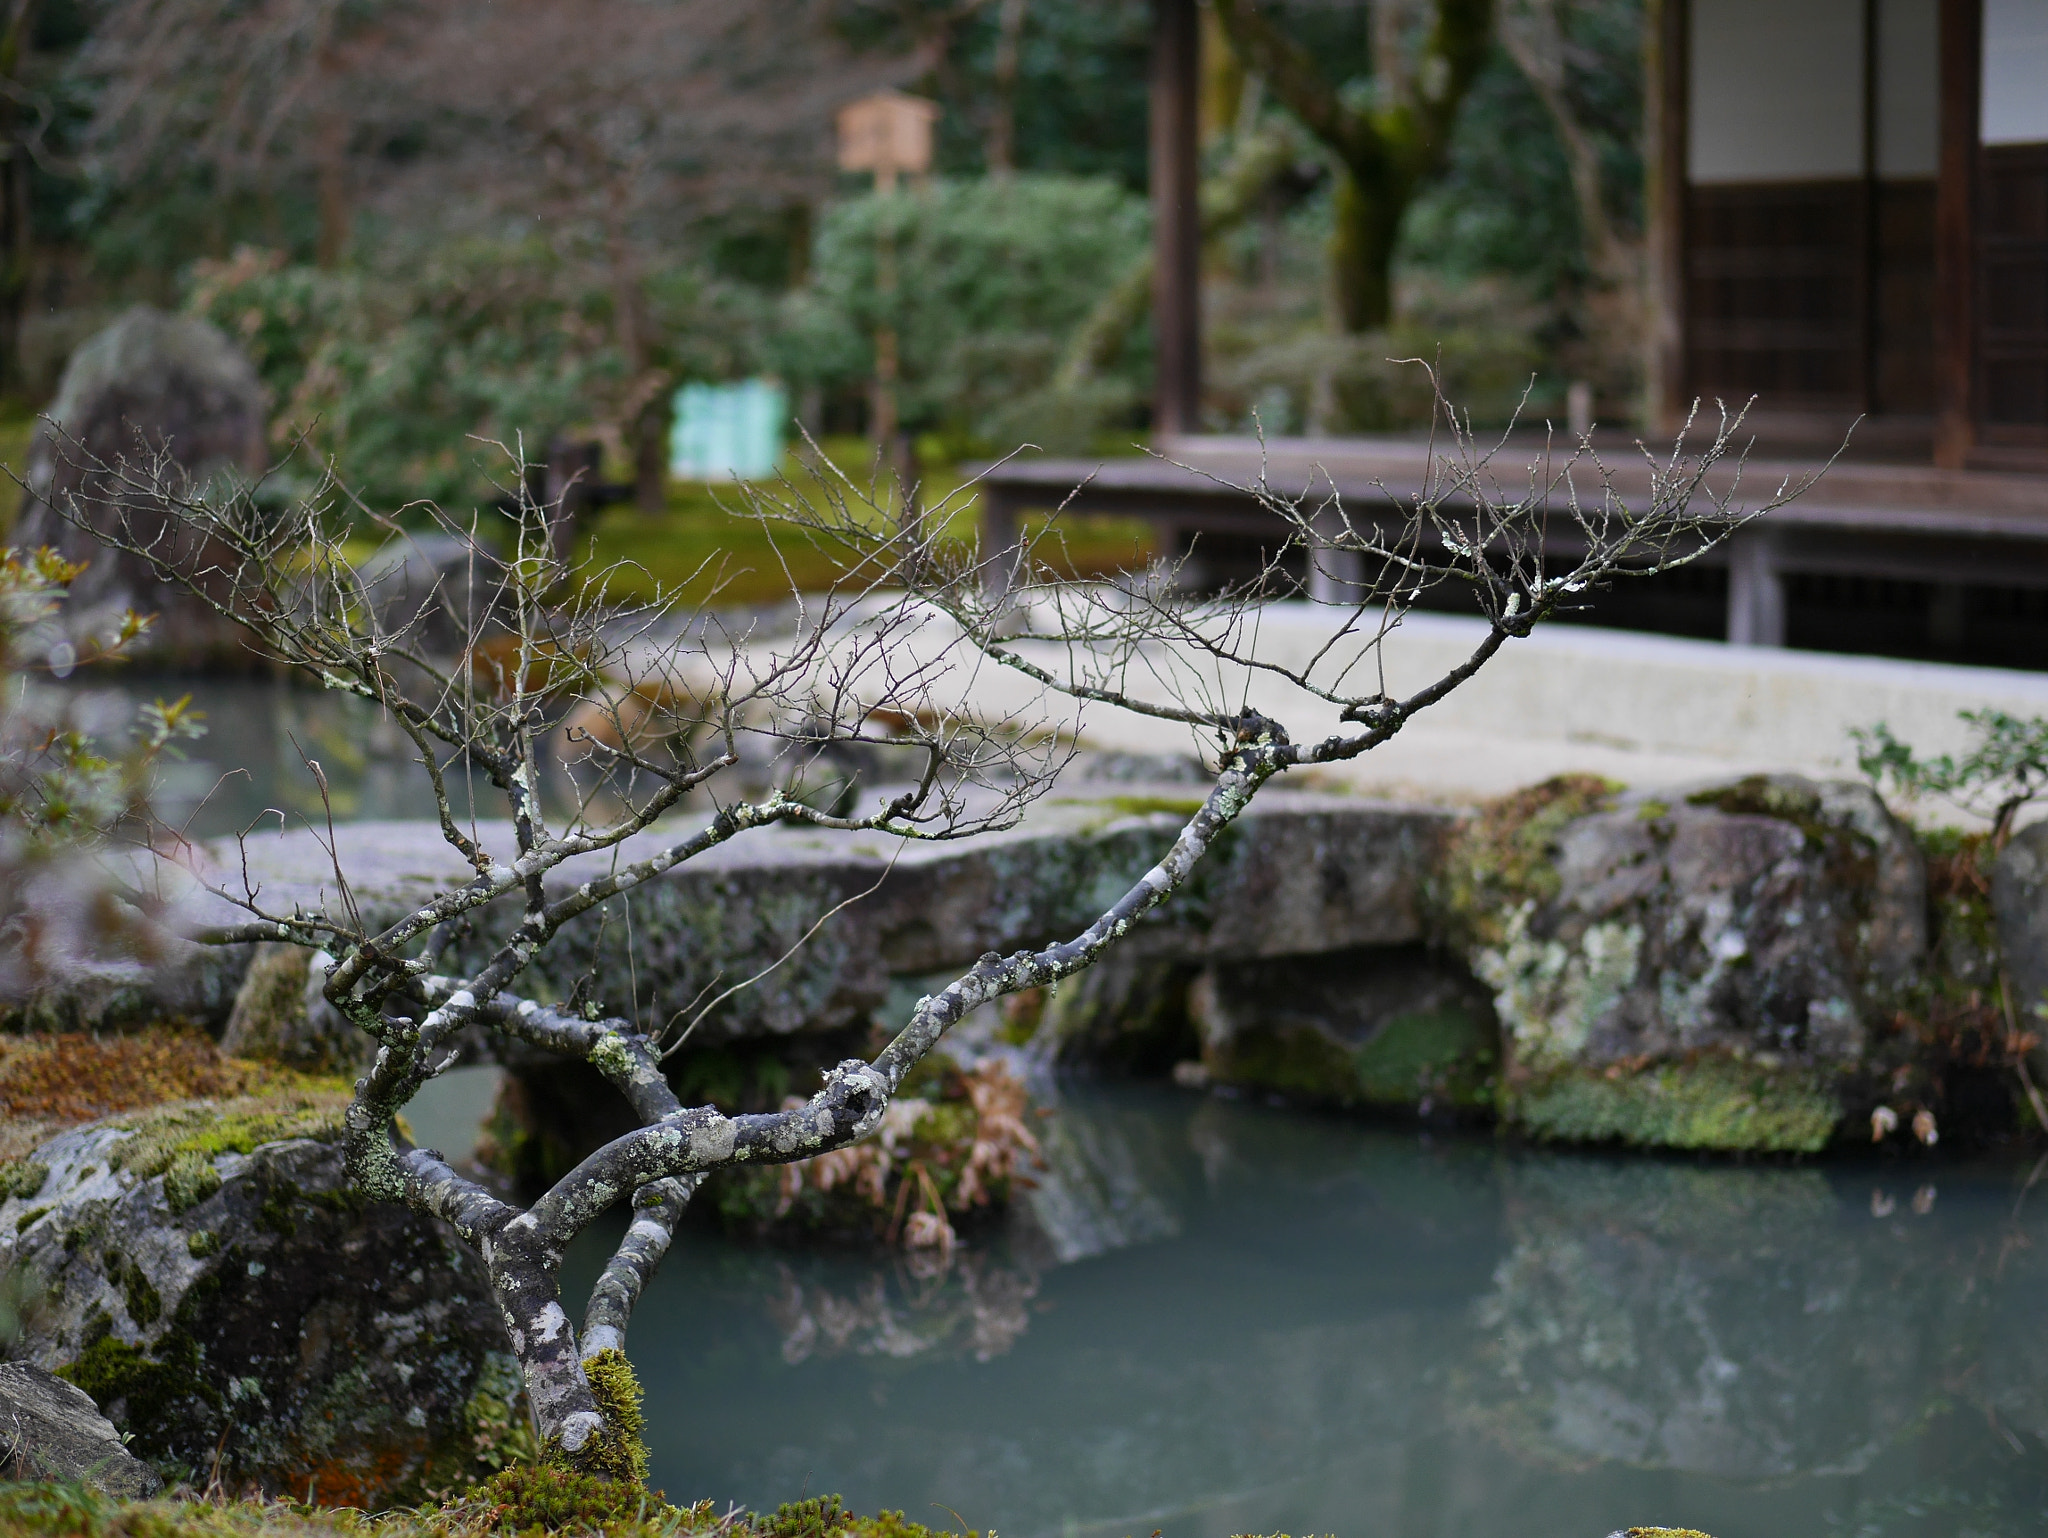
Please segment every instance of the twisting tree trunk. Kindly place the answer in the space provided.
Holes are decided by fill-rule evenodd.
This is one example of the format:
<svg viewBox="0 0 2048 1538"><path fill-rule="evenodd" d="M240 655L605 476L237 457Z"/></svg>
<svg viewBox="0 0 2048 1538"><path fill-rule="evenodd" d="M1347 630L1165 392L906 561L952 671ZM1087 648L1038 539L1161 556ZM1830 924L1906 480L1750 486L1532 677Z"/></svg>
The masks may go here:
<svg viewBox="0 0 2048 1538"><path fill-rule="evenodd" d="M1391 269L1402 218L1420 188L1442 167L1457 113L1485 58L1492 28L1492 0L1429 0L1427 25L1410 65L1402 37L1406 9L1386 0L1375 0L1374 90L1370 104L1345 99L1311 54L1253 0L1214 0L1217 16L1245 64L1329 151L1337 167L1330 255L1333 312L1342 330L1357 332L1384 326L1392 314Z"/></svg>
<svg viewBox="0 0 2048 1538"><path fill-rule="evenodd" d="M974 1008L1084 970L1168 901L1267 782L1292 768L1343 762L1374 749L1588 586L1690 563L1744 520L1706 481L1740 423L1727 423L1700 455L1652 465L1648 499L1626 502L1588 450L1503 476L1440 404L1444 451L1416 505L1380 515L1245 487L1281 530L1265 571L1219 598L1193 597L1166 568L1113 587L1049 580L1034 547L965 554L942 537L959 505L950 501L899 527L884 504L819 464L817 501L792 489L756 496L755 511L846 557L840 585L801 598L793 633L735 637L707 616L605 604L605 570L562 566L552 555L544 508L523 506L515 550L501 561L473 543L467 578L399 613L344 560L346 499L321 486L282 521L243 498L197 501L163 462L96 467L116 506L93 527L243 627L255 649L376 704L411 741L434 794L441 835L470 871L390 922L368 922L348 886L346 840L332 841L337 893L324 909L278 911L246 877L207 888L231 919L200 932L213 943L283 941L319 948L323 997L378 1045L345 1116L348 1174L361 1192L441 1217L484 1259L540 1432L557 1457L601 1469L603 1418L585 1364L623 1342L634 1303L674 1239L678 1217L706 1174L739 1164L795 1161L845 1147L874 1131L915 1066ZM1208 744L1214 782L1161 859L1068 939L1004 956L991 952L919 1003L873 1059L840 1062L801 1106L743 1116L679 1102L661 1068L672 1042L618 1015L593 1019L520 996L515 985L566 926L689 861L765 828L794 825L908 839L947 839L1012 826L1053 781L1079 708L1123 710L1186 728ZM478 1032L590 1063L629 1104L640 1125L594 1151L526 1207L497 1196L395 1133L398 1113ZM1445 583L1474 592L1489 625L1467 658L1404 698L1369 689L1379 647L1409 606ZM1344 563L1351 601L1327 606L1327 641L1300 665L1257 655L1255 611L1303 560ZM845 743L890 744L915 758L915 782L874 788L869 811L823 812L801 798L803 764ZM634 1214L575 1325L562 1298L560 1267L572 1240L620 1202ZM501 798L509 822L488 837L455 813L446 774L473 764ZM765 765L778 789L723 794L710 814L665 831L654 826L697 788ZM543 795L542 725L561 718L553 773L582 776L557 805ZM974 692L991 665L1034 691L1036 711ZM1255 679L1301 715L1295 729L1245 702ZM511 926L471 951L478 920L503 905ZM453 658L428 646L432 620L461 634ZM201 583L179 556L196 543L214 554ZM1546 566L1546 535L1569 535Z"/></svg>

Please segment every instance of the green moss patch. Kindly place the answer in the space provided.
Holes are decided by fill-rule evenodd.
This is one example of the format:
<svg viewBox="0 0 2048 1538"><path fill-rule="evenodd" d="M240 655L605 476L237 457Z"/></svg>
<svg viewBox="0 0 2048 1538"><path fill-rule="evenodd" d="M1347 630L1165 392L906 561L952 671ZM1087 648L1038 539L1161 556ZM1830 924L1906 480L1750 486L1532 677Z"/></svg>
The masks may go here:
<svg viewBox="0 0 2048 1538"><path fill-rule="evenodd" d="M835 1495L785 1505L765 1517L723 1513L709 1500L685 1507L668 1506L657 1494L540 1464L503 1471L458 1500L372 1515L359 1510L322 1508L285 1501L169 1499L126 1501L72 1485L31 1482L0 1484L0 1530L14 1538L327 1538L476 1538L507 1533L556 1533L613 1538L940 1538L983 1538L979 1532L936 1532L893 1511L866 1517L849 1512ZM1705 1538L1691 1533L1644 1530L1630 1538Z"/></svg>
<svg viewBox="0 0 2048 1538"><path fill-rule="evenodd" d="M1798 1069L1773 1069L1723 1058L1703 1057L1686 1062L1660 1063L1634 1071L1561 1068L1510 1089L1505 1112L1521 1129L1546 1140L1589 1142L1617 1141L1634 1146L1757 1152L1816 1152L1828 1143L1842 1111L1820 1075Z"/></svg>
<svg viewBox="0 0 2048 1538"><path fill-rule="evenodd" d="M1433 917L1448 939L1458 946L1497 945L1504 939L1506 915L1527 904L1547 902L1560 888L1554 861L1558 839L1570 822L1609 807L1622 787L1601 777L1568 774L1487 803L1454 833L1428 892Z"/></svg>
<svg viewBox="0 0 2048 1538"><path fill-rule="evenodd" d="M197 1164L228 1153L247 1154L264 1144L297 1138L334 1142L343 1135L342 1115L349 1099L346 1090L295 1089L268 1096L242 1097L225 1101L197 1101L141 1112L115 1122L136 1134L113 1148L110 1158L113 1165L145 1179L168 1173L176 1163L188 1194L204 1182Z"/></svg>
<svg viewBox="0 0 2048 1538"><path fill-rule="evenodd" d="M641 1388L625 1354L615 1348L599 1352L583 1364L604 1425L576 1461L577 1467L611 1480L640 1485L646 1481L649 1466Z"/></svg>
<svg viewBox="0 0 2048 1538"><path fill-rule="evenodd" d="M1397 1016L1356 1047L1348 1047L1310 1024L1246 1029L1206 1053L1204 1061L1217 1081L1277 1093L1302 1102L1353 1108L1412 1108L1426 1101L1473 1110L1490 1109L1492 1077L1497 1065L1497 1039L1491 1023L1475 1011L1448 1008Z"/></svg>
<svg viewBox="0 0 2048 1538"><path fill-rule="evenodd" d="M768 1516L755 1518L751 1526L754 1538L961 1538L954 1529L940 1535L924 1525L909 1521L901 1511L884 1511L871 1518L860 1517L847 1510L838 1496L831 1495L785 1504ZM969 1531L963 1538L982 1538L978 1532Z"/></svg>
<svg viewBox="0 0 2048 1538"><path fill-rule="evenodd" d="M40 1194L49 1174L47 1165L37 1161L23 1159L0 1165L0 1199L13 1198L30 1199Z"/></svg>
<svg viewBox="0 0 2048 1538"><path fill-rule="evenodd" d="M118 1406L126 1406L122 1419L133 1425L156 1425L194 1401L217 1410L221 1395L202 1376L197 1344L180 1330L168 1331L151 1353L103 1333L75 1361L58 1369L58 1374L85 1391L106 1414Z"/></svg>

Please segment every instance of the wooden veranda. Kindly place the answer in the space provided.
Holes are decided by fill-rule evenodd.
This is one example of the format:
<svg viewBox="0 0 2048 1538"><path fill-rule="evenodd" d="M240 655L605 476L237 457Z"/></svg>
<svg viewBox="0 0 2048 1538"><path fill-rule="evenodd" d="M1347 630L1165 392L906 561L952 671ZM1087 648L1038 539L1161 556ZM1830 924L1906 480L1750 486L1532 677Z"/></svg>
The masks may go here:
<svg viewBox="0 0 2048 1538"><path fill-rule="evenodd" d="M1747 645L1816 645L2048 667L2048 0L1648 0L1646 66L1649 228L1642 400L1601 403L1598 445L1631 495L1647 488L1631 439L1671 432L1694 400L1754 401L1746 487L1809 479L1846 439L1848 450L1804 497L1756 522L1708 560L1706 577L1594 615L1638 628L1712 634ZM1238 486L1264 472L1279 491L1336 490L1354 512L1401 503L1424 485L1428 446L1399 438L1257 441L1203 432L1196 105L1200 41L1195 0L1155 0L1152 178L1156 236L1154 449L1164 458L1096 462L1017 459L982 484L985 537L1007 544L1025 510L1053 505L1086 480L1071 510L1146 518L1165 550L1271 539L1277 526ZM1829 628L1822 596L1862 617Z"/></svg>

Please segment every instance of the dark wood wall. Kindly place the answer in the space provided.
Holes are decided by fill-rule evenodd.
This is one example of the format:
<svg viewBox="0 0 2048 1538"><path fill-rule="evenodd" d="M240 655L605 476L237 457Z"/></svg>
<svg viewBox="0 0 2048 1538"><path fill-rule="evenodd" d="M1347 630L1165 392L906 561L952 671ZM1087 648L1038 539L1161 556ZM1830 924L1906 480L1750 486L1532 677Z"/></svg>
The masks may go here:
<svg viewBox="0 0 2048 1538"><path fill-rule="evenodd" d="M2048 144L1991 146L1983 151L1978 184L1977 358L1976 399L1980 442L1989 447L2048 448Z"/></svg>
<svg viewBox="0 0 2048 1538"><path fill-rule="evenodd" d="M1934 182L1930 179L1873 183L1847 177L1824 181L1698 185L1688 187L1685 310L1689 393L1737 401L1756 394L1764 409L1923 415L1932 410Z"/></svg>

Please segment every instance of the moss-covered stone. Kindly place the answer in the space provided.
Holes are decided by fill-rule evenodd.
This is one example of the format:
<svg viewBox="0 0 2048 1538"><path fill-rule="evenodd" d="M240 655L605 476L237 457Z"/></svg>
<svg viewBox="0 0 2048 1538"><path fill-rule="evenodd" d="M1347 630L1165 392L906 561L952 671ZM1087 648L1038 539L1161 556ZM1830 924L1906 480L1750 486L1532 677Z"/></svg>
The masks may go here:
<svg viewBox="0 0 2048 1538"><path fill-rule="evenodd" d="M205 1478L216 1460L230 1483L304 1492L309 1481L328 1499L369 1508L471 1480L503 1465L504 1427L491 1434L475 1415L489 1364L504 1357L502 1331L475 1260L436 1224L395 1205L363 1203L347 1190L329 1106L301 1095L268 1106L242 1102L214 1122L205 1106L164 1107L73 1130L45 1145L51 1212L19 1233L0 1233L1 1260L33 1284L38 1300L16 1349L37 1364L64 1370L167 1476ZM324 1129L328 1137L261 1141L269 1133ZM187 1203L201 1169L214 1176L212 1191Z"/></svg>
<svg viewBox="0 0 2048 1538"><path fill-rule="evenodd" d="M1590 775L1564 775L1487 803L1453 832L1426 889L1434 928L1457 949L1500 943L1507 916L1529 905L1545 902L1556 896L1562 884L1557 865L1558 839L1571 822L1610 805L1622 789L1618 783Z"/></svg>
<svg viewBox="0 0 2048 1538"><path fill-rule="evenodd" d="M1632 1070L1614 1064L1604 1069L1561 1067L1530 1078L1514 1091L1514 1117L1521 1129L1543 1140L1619 1143L1640 1147L1786 1153L1816 1152L1828 1143L1842 1115L1828 1075L1741 1062L1718 1056L1702 1056L1687 1061L1658 1063Z"/></svg>
<svg viewBox="0 0 2048 1538"><path fill-rule="evenodd" d="M1498 1031L1486 995L1451 957L1414 947L1388 947L1211 967L1189 992L1190 1010L1199 1027L1203 1065L1214 1082L1278 1094L1303 1103L1424 1113L1491 1111L1498 1058Z"/></svg>
<svg viewBox="0 0 2048 1538"><path fill-rule="evenodd" d="M186 1150L175 1155L164 1170L164 1186L166 1202L173 1214L181 1214L205 1200L220 1188L221 1178L215 1166L213 1156L194 1150Z"/></svg>
<svg viewBox="0 0 2048 1538"><path fill-rule="evenodd" d="M1632 796L1590 781L1557 781L1486 808L1463 829L1437 887L1441 932L1492 991L1505 1053L1499 1100L1502 1116L1542 1138L1620 1140L1650 1146L1791 1150L1820 1147L1840 1126L1927 954L1926 864L1911 835L1864 786L1754 775L1671 800Z"/></svg>
<svg viewBox="0 0 2048 1538"><path fill-rule="evenodd" d="M0 1166L0 1198L34 1198L40 1193L48 1176L48 1165L32 1159L22 1159Z"/></svg>
<svg viewBox="0 0 2048 1538"><path fill-rule="evenodd" d="M221 1102L198 1102L168 1106L121 1117L109 1123L134 1134L117 1145L109 1158L114 1167L145 1179L166 1173L175 1162L183 1160L188 1171L194 1160L211 1160L223 1154L249 1154L262 1145L299 1138L331 1142L340 1139L348 1092L337 1085L332 1088L296 1089L273 1095L241 1097Z"/></svg>

